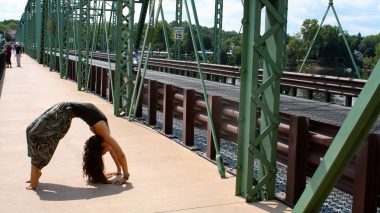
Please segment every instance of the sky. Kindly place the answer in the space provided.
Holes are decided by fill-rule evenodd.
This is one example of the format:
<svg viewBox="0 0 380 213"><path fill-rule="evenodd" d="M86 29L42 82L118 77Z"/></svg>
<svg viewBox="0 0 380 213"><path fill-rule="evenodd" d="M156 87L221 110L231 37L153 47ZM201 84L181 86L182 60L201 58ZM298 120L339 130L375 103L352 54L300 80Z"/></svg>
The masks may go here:
<svg viewBox="0 0 380 213"><path fill-rule="evenodd" d="M337 13L343 29L353 36L360 32L363 36L380 33L380 0L334 0L334 7ZM329 0L288 0L288 21L287 30L288 34L293 35L300 31L301 23L306 19L316 19L320 22L328 6ZM224 0L223 7L223 30L228 31L234 31L239 32L241 25L241 21L243 14L242 0ZM0 10L0 21L7 19L20 19L25 7L27 0L0 0L1 9ZM212 27L214 20L214 0L195 0L200 25L205 26ZM168 22L174 20L175 10L175 0L163 0L165 17ZM324 23L332 25L338 25L331 9L328 14ZM185 9L183 10L183 20L187 20Z"/></svg>

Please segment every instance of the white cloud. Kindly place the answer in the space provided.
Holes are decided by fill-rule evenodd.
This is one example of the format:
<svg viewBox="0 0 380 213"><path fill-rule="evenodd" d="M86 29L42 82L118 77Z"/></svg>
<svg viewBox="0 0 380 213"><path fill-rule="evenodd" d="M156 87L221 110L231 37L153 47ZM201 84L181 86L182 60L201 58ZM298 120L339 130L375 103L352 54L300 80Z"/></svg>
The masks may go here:
<svg viewBox="0 0 380 213"><path fill-rule="evenodd" d="M0 17L0 21L11 19L16 19L16 20L20 19L22 14L24 11L27 0L20 0L14 1L4 0L0 0L1 10Z"/></svg>

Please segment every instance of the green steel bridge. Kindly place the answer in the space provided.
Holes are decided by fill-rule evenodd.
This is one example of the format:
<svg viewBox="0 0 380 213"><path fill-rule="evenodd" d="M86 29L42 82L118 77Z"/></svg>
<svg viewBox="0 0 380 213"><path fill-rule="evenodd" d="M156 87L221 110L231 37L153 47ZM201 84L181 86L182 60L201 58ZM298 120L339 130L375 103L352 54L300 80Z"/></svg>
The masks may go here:
<svg viewBox="0 0 380 213"><path fill-rule="evenodd" d="M17 41L23 43L26 53L35 59L38 63L48 65L52 70L56 65L58 55L60 77L68 79L69 51L76 50L76 67L77 89L86 92L89 88L90 62L94 51L100 48L106 54L115 53L114 80L110 82L115 116L126 117L131 120L135 117L141 83L144 79L151 50L152 34L157 28L157 24L160 19L164 20L163 0L102 0L28 0L17 31ZM243 2L244 12L242 22L243 32L242 55L239 116L238 121L238 161L235 193L250 202L275 199L276 153L280 119L279 114L280 82L284 66L288 0L255 0ZM352 158L378 116L380 107L380 61L379 61L323 159L315 173L294 207L293 212L313 212L318 210L340 177L345 167ZM204 47L194 0L177 0L172 6L176 9L175 22L180 34L183 15L187 17L194 49L197 66L204 95L204 99L208 100L207 93L200 64L207 58ZM214 45L213 58L214 64L220 62L220 50L223 12L223 0L215 0ZM180 39L169 45L165 23L163 27L167 50L170 51L170 45L174 45L174 53L168 55L177 60L181 59ZM216 149L216 161L220 176L225 177L225 171L214 131L212 132ZM143 60L139 61L137 68L137 75L133 75L134 52L141 51ZM259 175L255 178L253 170L255 160L259 162ZM207 101L205 101L209 119L213 128L211 109ZM259 82L259 68L261 64L263 68L262 82ZM260 128L256 130L256 121L260 113L261 120ZM330 0L329 7L333 9L336 16L332 1ZM135 13L140 15L135 21ZM191 27L193 20L196 28ZM263 27L262 20L266 20Z"/></svg>

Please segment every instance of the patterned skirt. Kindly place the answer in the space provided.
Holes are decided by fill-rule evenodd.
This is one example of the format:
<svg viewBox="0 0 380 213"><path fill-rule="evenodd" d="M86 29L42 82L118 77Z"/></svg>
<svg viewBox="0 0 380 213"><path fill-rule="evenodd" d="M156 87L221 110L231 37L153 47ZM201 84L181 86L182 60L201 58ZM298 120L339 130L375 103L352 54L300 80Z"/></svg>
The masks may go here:
<svg viewBox="0 0 380 213"><path fill-rule="evenodd" d="M66 103L60 103L55 105L50 108L28 126L26 130L28 152L28 156L31 157L31 163L35 165L40 169L41 169L47 165L51 159L57 146L58 146L59 140L63 138L68 131L70 127L73 114L70 106Z"/></svg>

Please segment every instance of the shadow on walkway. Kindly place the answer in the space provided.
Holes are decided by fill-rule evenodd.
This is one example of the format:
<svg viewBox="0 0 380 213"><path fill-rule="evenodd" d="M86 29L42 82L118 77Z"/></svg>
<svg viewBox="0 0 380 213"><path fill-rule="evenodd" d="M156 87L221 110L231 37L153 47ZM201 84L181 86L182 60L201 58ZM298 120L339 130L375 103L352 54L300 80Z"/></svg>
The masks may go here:
<svg viewBox="0 0 380 213"><path fill-rule="evenodd" d="M93 184L91 188L77 187L73 187L59 184L47 183L40 183L38 187L35 191L41 200L52 201L57 201L80 200L84 200L84 199L88 200L94 198L102 197L107 196L119 194L126 191L133 189L133 185L130 183L126 183L128 184L122 186L110 184Z"/></svg>

